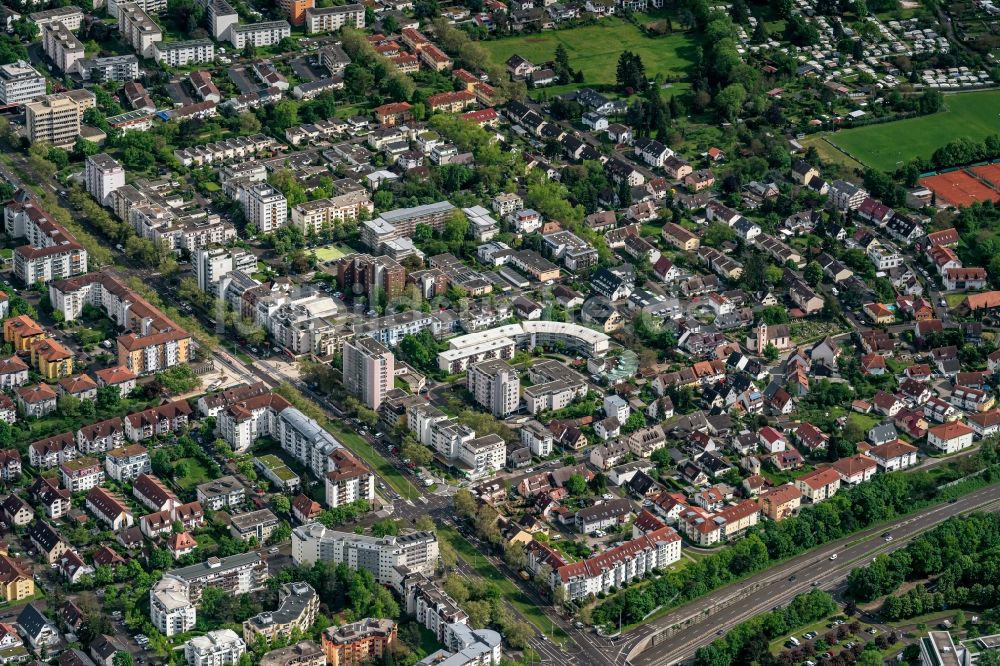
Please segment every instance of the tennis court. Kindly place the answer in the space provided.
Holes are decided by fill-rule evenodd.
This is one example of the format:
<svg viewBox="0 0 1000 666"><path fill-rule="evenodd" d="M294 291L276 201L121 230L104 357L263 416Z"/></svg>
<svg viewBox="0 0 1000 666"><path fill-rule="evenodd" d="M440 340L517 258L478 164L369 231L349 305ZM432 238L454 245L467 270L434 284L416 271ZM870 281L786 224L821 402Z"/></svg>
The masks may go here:
<svg viewBox="0 0 1000 666"><path fill-rule="evenodd" d="M956 207L968 206L974 203L988 200L993 202L1000 201L1000 193L988 187L971 175L963 171L953 171L919 179L920 184L928 188L934 192L939 200Z"/></svg>

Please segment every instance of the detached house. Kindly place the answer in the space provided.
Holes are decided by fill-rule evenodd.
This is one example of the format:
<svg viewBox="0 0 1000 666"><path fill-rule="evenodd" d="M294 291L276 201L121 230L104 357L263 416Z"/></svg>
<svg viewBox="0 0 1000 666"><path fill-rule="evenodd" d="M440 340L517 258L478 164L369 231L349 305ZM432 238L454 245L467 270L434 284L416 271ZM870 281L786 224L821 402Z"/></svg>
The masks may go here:
<svg viewBox="0 0 1000 666"><path fill-rule="evenodd" d="M908 444L897 439L872 448L868 451L868 455L876 461L880 471L885 472L895 471L907 468L917 464L917 447Z"/></svg>
<svg viewBox="0 0 1000 666"><path fill-rule="evenodd" d="M641 137L634 140L633 147L636 156L642 160L651 167L662 167L667 158L673 155L673 151L658 141L645 137Z"/></svg>
<svg viewBox="0 0 1000 666"><path fill-rule="evenodd" d="M835 470L840 476L842 483L853 485L870 480L874 476L877 471L877 464L874 459L864 455L856 454L856 455L840 459L832 464L831 468Z"/></svg>
<svg viewBox="0 0 1000 666"><path fill-rule="evenodd" d="M930 428L927 437L928 445L935 447L945 453L954 453L969 447L973 442L974 430L962 422L949 422Z"/></svg>
<svg viewBox="0 0 1000 666"><path fill-rule="evenodd" d="M806 474L796 479L795 484L805 497L815 503L828 499L837 493L841 484L841 475L835 470L828 467L822 467Z"/></svg>

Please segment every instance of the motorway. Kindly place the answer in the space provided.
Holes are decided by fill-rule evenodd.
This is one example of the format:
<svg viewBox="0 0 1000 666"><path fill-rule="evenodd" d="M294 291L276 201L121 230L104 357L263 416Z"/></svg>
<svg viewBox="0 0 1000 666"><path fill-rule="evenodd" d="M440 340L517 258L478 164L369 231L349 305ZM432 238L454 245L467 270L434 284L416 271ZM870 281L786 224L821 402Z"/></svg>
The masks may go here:
<svg viewBox="0 0 1000 666"><path fill-rule="evenodd" d="M696 650L714 640L717 632L724 632L753 616L786 604L795 596L816 587L831 590L842 584L851 569L867 564L877 555L904 547L909 540L951 517L973 511L997 511L1000 507L1000 492L993 486L969 494L952 503L938 504L905 518L894 526L875 527L802 554L739 583L722 588L648 624L644 624L625 636L631 648L626 661L633 666L661 666L685 663L693 657ZM887 543L880 535L888 530L894 539ZM836 553L836 562L828 559Z"/></svg>

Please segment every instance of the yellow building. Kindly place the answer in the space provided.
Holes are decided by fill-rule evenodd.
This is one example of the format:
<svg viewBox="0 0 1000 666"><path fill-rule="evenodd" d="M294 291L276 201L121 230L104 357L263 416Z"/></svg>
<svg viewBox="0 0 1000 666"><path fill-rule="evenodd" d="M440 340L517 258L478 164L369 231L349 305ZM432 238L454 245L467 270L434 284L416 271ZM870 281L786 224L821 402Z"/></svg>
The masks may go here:
<svg viewBox="0 0 1000 666"><path fill-rule="evenodd" d="M57 379L70 376L73 372L73 354L55 339L44 339L35 342L31 348L32 365L47 379Z"/></svg>
<svg viewBox="0 0 1000 666"><path fill-rule="evenodd" d="M129 333L118 338L118 356L119 364L124 366L137 375L142 375L160 372L176 365L185 364L190 361L190 335L181 329L176 329L141 337Z"/></svg>
<svg viewBox="0 0 1000 666"><path fill-rule="evenodd" d="M32 596L34 592L34 583L31 573L23 567L14 559L5 554L0 554L0 587L4 600L9 603L16 602Z"/></svg>
<svg viewBox="0 0 1000 666"><path fill-rule="evenodd" d="M26 315L21 315L7 319L4 323L4 341L11 344L16 352L27 352L31 349L34 342L45 337L45 332L35 321Z"/></svg>

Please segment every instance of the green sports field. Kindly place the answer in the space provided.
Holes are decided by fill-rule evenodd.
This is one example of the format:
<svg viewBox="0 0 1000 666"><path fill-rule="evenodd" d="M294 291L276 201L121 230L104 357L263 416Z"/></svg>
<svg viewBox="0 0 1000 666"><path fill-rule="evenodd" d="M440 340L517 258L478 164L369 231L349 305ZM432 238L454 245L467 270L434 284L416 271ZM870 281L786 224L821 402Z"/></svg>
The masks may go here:
<svg viewBox="0 0 1000 666"><path fill-rule="evenodd" d="M318 260L324 262L338 259L346 254L344 251L335 245L328 245L321 247L316 247L313 251Z"/></svg>
<svg viewBox="0 0 1000 666"><path fill-rule="evenodd" d="M606 18L596 25L552 31L482 42L497 63L502 64L512 55L517 54L536 64L553 60L557 45L563 44L567 51L571 68L583 70L585 80L583 85L615 84L618 57L625 49L640 55L650 78L661 72L666 76L681 76L692 63L694 44L686 35L680 33L654 38L645 36L636 26L616 18Z"/></svg>
<svg viewBox="0 0 1000 666"><path fill-rule="evenodd" d="M945 110L928 116L846 130L828 136L831 142L867 166L885 171L894 171L899 162L907 162L917 157L930 158L936 149L963 136L979 142L991 134L1000 134L1000 90L946 95L944 99Z"/></svg>

